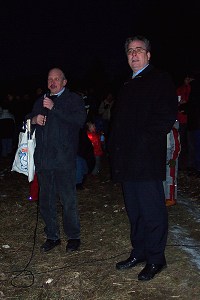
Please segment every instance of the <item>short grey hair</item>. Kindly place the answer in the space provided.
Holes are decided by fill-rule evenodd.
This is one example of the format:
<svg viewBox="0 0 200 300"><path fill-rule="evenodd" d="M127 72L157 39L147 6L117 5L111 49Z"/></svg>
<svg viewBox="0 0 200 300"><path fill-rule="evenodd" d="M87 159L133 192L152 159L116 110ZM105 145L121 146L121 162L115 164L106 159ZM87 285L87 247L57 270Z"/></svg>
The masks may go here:
<svg viewBox="0 0 200 300"><path fill-rule="evenodd" d="M146 49L149 53L151 50L151 45L149 40L145 37L141 35L135 35L137 36L130 37L126 39L125 44L125 51L127 54L128 48L130 43L134 41L140 41L144 42L145 46L145 51Z"/></svg>
<svg viewBox="0 0 200 300"><path fill-rule="evenodd" d="M49 76L49 74L52 70L56 70L60 72L62 76L62 79L65 80L66 80L66 78L65 73L62 71L63 70L58 67L53 67L55 68L51 68L48 73Z"/></svg>

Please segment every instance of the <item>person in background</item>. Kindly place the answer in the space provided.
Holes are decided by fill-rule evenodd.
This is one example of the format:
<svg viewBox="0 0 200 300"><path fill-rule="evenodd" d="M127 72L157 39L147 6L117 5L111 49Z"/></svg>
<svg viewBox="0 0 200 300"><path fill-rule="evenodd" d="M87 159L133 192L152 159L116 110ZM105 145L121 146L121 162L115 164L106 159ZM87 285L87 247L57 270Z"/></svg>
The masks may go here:
<svg viewBox="0 0 200 300"><path fill-rule="evenodd" d="M178 130L179 126L179 123L177 119L171 131L167 134L167 152L166 173L166 180L163 182L164 186L165 196L166 202L166 206L172 206L176 204L177 200L177 185L178 165L178 159L181 149L180 139L180 135Z"/></svg>
<svg viewBox="0 0 200 300"><path fill-rule="evenodd" d="M99 96L95 88L96 87L90 86L87 90L87 99L85 99L85 103L88 107L87 112L87 122L92 121L92 122L96 122L96 119L98 115L99 100Z"/></svg>
<svg viewBox="0 0 200 300"><path fill-rule="evenodd" d="M91 122L87 122L87 134L92 143L94 149L95 163L94 169L93 169L91 173L92 175L96 175L100 172L101 166L101 158L103 154L102 144L101 139L101 135L97 132L96 128L95 123Z"/></svg>
<svg viewBox="0 0 200 300"><path fill-rule="evenodd" d="M80 245L80 223L78 213L76 191L76 157L77 153L80 128L84 125L86 118L86 114L84 106L84 102L80 96L70 91L66 86L67 80L62 70L58 68L52 68L48 74L48 87L49 91L43 96L38 98L35 102L30 116L33 124L36 128L36 146L34 156L36 174L38 179L39 187L39 200L40 212L45 224L45 231L47 238L45 242L41 247L41 251L46 252L51 250L61 243L60 236L60 232L57 217L57 195L63 207L63 219L64 231L68 240L66 248L66 251L75 251L79 249Z"/></svg>
<svg viewBox="0 0 200 300"><path fill-rule="evenodd" d="M0 156L4 158L11 158L13 154L14 143L14 139L16 127L14 115L6 108L6 106L2 109L1 107L0 116Z"/></svg>
<svg viewBox="0 0 200 300"><path fill-rule="evenodd" d="M2 106L5 110L6 108L15 118L15 97L14 93L10 91L11 92L8 92L2 102Z"/></svg>
<svg viewBox="0 0 200 300"><path fill-rule="evenodd" d="M132 70L131 78L124 84L119 93L118 98L115 102L108 147L111 165L112 177L113 181L122 183L124 201L130 224L131 231L130 235L132 248L129 258L119 262L115 265L118 270L122 270L132 268L141 263L146 262L145 266L138 275L138 280L145 281L152 279L155 275L163 270L166 266L165 250L168 232L168 217L163 184L166 176L166 165L167 135L173 126L177 116L177 110L178 104L175 85L167 72L156 69L150 62L151 54L151 48L149 40L142 36L134 36L126 40L125 49L129 65Z"/></svg>
<svg viewBox="0 0 200 300"><path fill-rule="evenodd" d="M86 126L85 126L80 130L79 135L79 143L76 161L76 188L77 190L81 190L85 189L84 185L87 175L91 173L94 168L95 164L94 148L93 147L92 143L87 134Z"/></svg>
<svg viewBox="0 0 200 300"><path fill-rule="evenodd" d="M112 93L110 92L109 91L105 98L100 104L98 111L98 112L101 117L103 121L103 131L105 135L106 138L106 140L109 133L109 128L111 116L111 113L114 102L114 97Z"/></svg>
<svg viewBox="0 0 200 300"><path fill-rule="evenodd" d="M194 77L191 75L186 75L184 79L184 82L177 88L178 104L178 112L177 119L179 123L179 128L181 147L181 152L178 159L179 161L179 169L182 170L186 170L188 166L188 147L189 147L188 143L187 112L187 104L188 102L191 89L191 84L189 84L193 81Z"/></svg>

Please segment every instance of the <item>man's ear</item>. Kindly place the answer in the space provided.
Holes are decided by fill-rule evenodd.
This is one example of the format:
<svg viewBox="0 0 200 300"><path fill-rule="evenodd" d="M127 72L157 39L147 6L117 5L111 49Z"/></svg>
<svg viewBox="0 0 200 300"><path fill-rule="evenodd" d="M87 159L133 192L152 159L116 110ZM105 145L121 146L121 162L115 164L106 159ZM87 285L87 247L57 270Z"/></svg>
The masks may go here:
<svg viewBox="0 0 200 300"><path fill-rule="evenodd" d="M66 86L67 82L66 78L65 80L64 78L63 85L64 86Z"/></svg>

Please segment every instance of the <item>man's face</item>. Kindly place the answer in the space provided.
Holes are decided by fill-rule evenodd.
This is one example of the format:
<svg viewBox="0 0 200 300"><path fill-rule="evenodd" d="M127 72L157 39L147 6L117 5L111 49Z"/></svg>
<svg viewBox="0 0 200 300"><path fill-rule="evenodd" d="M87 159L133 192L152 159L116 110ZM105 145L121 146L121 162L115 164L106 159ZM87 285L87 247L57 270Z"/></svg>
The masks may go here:
<svg viewBox="0 0 200 300"><path fill-rule="evenodd" d="M139 41L133 41L129 44L127 52L128 63L134 73L140 70L146 66L149 62L150 58L150 52L146 51L144 42L137 40Z"/></svg>
<svg viewBox="0 0 200 300"><path fill-rule="evenodd" d="M52 94L56 94L60 92L66 84L68 80L64 79L63 73L58 69L53 69L49 72L48 77L48 87Z"/></svg>

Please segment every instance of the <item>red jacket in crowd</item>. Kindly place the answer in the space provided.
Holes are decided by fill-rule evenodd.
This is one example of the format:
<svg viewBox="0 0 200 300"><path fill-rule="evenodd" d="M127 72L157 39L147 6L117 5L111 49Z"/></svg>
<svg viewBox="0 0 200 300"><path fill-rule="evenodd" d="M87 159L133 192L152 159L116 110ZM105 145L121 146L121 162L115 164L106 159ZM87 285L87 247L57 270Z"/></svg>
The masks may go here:
<svg viewBox="0 0 200 300"><path fill-rule="evenodd" d="M94 155L97 156L102 156L103 154L102 146L101 143L100 134L96 132L93 132L87 131L87 134L92 143L92 144L94 148Z"/></svg>

